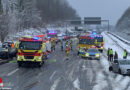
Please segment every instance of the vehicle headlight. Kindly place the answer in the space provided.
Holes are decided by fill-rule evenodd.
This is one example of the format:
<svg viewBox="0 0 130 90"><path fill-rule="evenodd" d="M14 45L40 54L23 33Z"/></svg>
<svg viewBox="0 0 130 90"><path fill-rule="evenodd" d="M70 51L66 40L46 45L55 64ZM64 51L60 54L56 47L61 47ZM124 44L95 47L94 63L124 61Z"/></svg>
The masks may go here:
<svg viewBox="0 0 130 90"><path fill-rule="evenodd" d="M85 56L88 57L89 57L89 54L87 52Z"/></svg>
<svg viewBox="0 0 130 90"><path fill-rule="evenodd" d="M22 57L20 56L18 56L17 59L22 59Z"/></svg>
<svg viewBox="0 0 130 90"><path fill-rule="evenodd" d="M103 47L100 48L103 49Z"/></svg>
<svg viewBox="0 0 130 90"><path fill-rule="evenodd" d="M41 57L37 57L38 60L42 58Z"/></svg>
<svg viewBox="0 0 130 90"><path fill-rule="evenodd" d="M100 55L98 54L96 54L96 57L100 57Z"/></svg>

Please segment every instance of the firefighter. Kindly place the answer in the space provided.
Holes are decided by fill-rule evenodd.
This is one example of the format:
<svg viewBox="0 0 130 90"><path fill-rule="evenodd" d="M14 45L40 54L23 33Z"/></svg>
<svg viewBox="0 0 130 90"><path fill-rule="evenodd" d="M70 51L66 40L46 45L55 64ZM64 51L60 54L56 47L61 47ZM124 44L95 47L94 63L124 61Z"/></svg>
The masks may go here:
<svg viewBox="0 0 130 90"><path fill-rule="evenodd" d="M118 55L116 51L115 50L114 60L117 59L118 59Z"/></svg>
<svg viewBox="0 0 130 90"><path fill-rule="evenodd" d="M55 52L56 41L54 39L53 41L54 45L53 43L54 46L53 47Z"/></svg>
<svg viewBox="0 0 130 90"><path fill-rule="evenodd" d="M18 49L18 40L17 42L16 40L15 45L14 47Z"/></svg>
<svg viewBox="0 0 130 90"><path fill-rule="evenodd" d="M66 45L68 45L68 39L65 44Z"/></svg>
<svg viewBox="0 0 130 90"><path fill-rule="evenodd" d="M63 51L63 41L61 39L61 51Z"/></svg>
<svg viewBox="0 0 130 90"><path fill-rule="evenodd" d="M66 51L65 49L66 56L66 60L69 60L69 53L70 49L68 45L66 45Z"/></svg>
<svg viewBox="0 0 130 90"><path fill-rule="evenodd" d="M108 61L110 61L110 49L109 47L107 51Z"/></svg>
<svg viewBox="0 0 130 90"><path fill-rule="evenodd" d="M123 55L123 59L127 59L127 55L128 53L125 48Z"/></svg>
<svg viewBox="0 0 130 90"><path fill-rule="evenodd" d="M51 51L55 51L55 44L54 40L51 40Z"/></svg>
<svg viewBox="0 0 130 90"><path fill-rule="evenodd" d="M111 63L113 60L113 50L111 48L109 52L110 58Z"/></svg>
<svg viewBox="0 0 130 90"><path fill-rule="evenodd" d="M71 50L73 50L72 45L73 45L73 41L71 40L70 44Z"/></svg>

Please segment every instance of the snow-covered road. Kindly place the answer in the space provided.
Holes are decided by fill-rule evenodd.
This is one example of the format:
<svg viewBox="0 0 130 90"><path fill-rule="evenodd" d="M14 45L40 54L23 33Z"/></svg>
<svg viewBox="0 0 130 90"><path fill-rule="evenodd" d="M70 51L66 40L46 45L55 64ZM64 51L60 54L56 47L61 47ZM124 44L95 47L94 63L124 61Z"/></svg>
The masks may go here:
<svg viewBox="0 0 130 90"><path fill-rule="evenodd" d="M82 58L78 56L77 55L76 49L75 49L72 51L71 52L70 59L69 61L65 61L65 53L61 51L59 45L57 45L56 50L56 51L51 54L50 59L46 61L44 65L39 69L40 68L19 68L18 70L17 63L9 63L1 65L0 66L0 77L2 77L5 86L9 86L13 89L11 90L130 90L130 77L117 74L118 73L109 72L108 67L109 69L109 63L107 59L106 53L106 49L109 47L114 49L113 50L118 52L120 58L122 58L123 50L123 49L114 42L107 34L108 33L102 33L102 34L105 38L105 49L103 53L102 52L100 61L96 60L87 60ZM77 47L75 43L73 48L76 48Z"/></svg>

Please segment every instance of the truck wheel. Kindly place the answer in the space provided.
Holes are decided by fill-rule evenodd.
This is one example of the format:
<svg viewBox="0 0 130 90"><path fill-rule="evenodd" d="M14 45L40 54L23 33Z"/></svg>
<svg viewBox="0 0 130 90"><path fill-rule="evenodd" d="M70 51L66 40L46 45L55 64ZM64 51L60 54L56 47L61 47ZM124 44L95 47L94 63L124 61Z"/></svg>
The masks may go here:
<svg viewBox="0 0 130 90"><path fill-rule="evenodd" d="M38 64L39 69L42 65L41 61L39 64L38 62Z"/></svg>
<svg viewBox="0 0 130 90"><path fill-rule="evenodd" d="M103 53L103 50L101 50L101 53Z"/></svg>
<svg viewBox="0 0 130 90"><path fill-rule="evenodd" d="M79 50L77 54L78 56L79 54Z"/></svg>
<svg viewBox="0 0 130 90"><path fill-rule="evenodd" d="M119 68L118 73L121 74L121 70Z"/></svg>
<svg viewBox="0 0 130 90"><path fill-rule="evenodd" d="M22 63L18 62L18 67L21 67L22 65Z"/></svg>
<svg viewBox="0 0 130 90"><path fill-rule="evenodd" d="M113 69L110 65L109 70L109 71L113 71Z"/></svg>

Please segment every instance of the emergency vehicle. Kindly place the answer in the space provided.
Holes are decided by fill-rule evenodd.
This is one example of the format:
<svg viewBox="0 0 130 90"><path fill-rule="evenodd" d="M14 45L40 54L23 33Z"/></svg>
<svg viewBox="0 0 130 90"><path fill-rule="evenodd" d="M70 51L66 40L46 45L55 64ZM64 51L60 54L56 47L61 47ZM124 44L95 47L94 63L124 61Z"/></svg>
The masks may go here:
<svg viewBox="0 0 130 90"><path fill-rule="evenodd" d="M48 39L54 40L57 44L58 40L57 34L58 34L56 30L49 30L48 29L47 34Z"/></svg>
<svg viewBox="0 0 130 90"><path fill-rule="evenodd" d="M78 48L78 52L79 54L82 49L86 49L90 48L95 45L95 38L91 37L87 35L83 36L80 36L79 39Z"/></svg>
<svg viewBox="0 0 130 90"><path fill-rule="evenodd" d="M44 62L45 54L44 55L43 51L45 47L45 44L43 43L43 39L38 37L21 37L19 40L18 52L17 57L17 62L19 67L22 66L23 63L30 63L28 64L32 63L37 64L40 68Z"/></svg>
<svg viewBox="0 0 130 90"><path fill-rule="evenodd" d="M95 40L95 45L99 51L103 52L104 48L104 39L102 35L96 35L95 38L96 42Z"/></svg>

